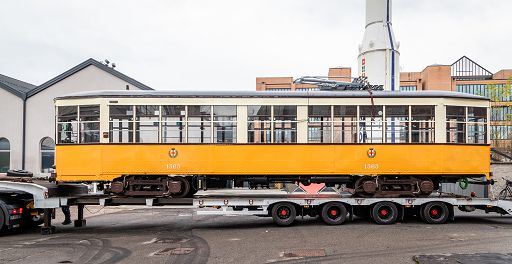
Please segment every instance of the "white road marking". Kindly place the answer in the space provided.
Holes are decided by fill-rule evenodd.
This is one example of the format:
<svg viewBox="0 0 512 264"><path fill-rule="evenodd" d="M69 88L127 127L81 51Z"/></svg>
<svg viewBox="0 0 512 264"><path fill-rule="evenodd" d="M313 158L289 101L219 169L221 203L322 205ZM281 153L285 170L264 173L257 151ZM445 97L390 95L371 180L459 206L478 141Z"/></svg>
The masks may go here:
<svg viewBox="0 0 512 264"><path fill-rule="evenodd" d="M159 239L156 238L151 239L153 240L143 242L142 244L145 244L143 245L147 244L151 244L157 241Z"/></svg>

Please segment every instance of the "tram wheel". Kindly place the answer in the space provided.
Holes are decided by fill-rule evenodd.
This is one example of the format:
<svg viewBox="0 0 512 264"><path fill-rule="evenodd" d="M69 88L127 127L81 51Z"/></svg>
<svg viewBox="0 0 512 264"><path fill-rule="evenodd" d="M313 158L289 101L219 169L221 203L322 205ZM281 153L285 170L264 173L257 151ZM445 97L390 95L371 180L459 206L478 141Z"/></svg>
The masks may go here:
<svg viewBox="0 0 512 264"><path fill-rule="evenodd" d="M191 188L190 183L190 181L184 177L173 177L172 180L177 181L179 181L181 184L181 188L180 192L171 194L172 198L183 198L188 196Z"/></svg>
<svg viewBox="0 0 512 264"><path fill-rule="evenodd" d="M448 206L445 203L441 202L430 202L426 204L422 207L423 218L426 223L433 224L443 224L449 219L450 213Z"/></svg>
<svg viewBox="0 0 512 264"><path fill-rule="evenodd" d="M395 204L391 202L379 202L374 205L371 210L371 216L374 221L378 224L384 225L393 224L397 221L398 217L398 210Z"/></svg>
<svg viewBox="0 0 512 264"><path fill-rule="evenodd" d="M296 210L294 205L290 203L284 202L280 203L276 203L272 208L272 217L275 224L279 226L287 226L291 225L294 221L296 217Z"/></svg>
<svg viewBox="0 0 512 264"><path fill-rule="evenodd" d="M347 213L346 207L341 203L333 202L329 202L322 207L321 217L324 222L329 225L340 225L344 223L346 221Z"/></svg>

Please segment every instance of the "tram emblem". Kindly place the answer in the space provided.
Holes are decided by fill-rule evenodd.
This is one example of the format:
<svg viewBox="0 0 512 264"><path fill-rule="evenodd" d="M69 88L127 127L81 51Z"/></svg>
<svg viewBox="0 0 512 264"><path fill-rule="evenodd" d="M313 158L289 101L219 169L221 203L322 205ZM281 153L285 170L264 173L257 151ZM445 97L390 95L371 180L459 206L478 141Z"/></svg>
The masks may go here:
<svg viewBox="0 0 512 264"><path fill-rule="evenodd" d="M367 152L368 157L370 158L374 158L376 155L376 150L374 148L370 148Z"/></svg>
<svg viewBox="0 0 512 264"><path fill-rule="evenodd" d="M172 148L169 152L169 156L172 158L176 158L178 154L178 151L174 148Z"/></svg>

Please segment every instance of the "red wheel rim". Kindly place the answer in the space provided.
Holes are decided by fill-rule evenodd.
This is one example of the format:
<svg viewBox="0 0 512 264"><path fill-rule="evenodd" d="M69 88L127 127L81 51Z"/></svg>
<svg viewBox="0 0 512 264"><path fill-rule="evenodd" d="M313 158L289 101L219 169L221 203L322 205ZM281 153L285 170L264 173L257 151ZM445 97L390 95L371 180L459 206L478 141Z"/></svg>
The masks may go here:
<svg viewBox="0 0 512 264"><path fill-rule="evenodd" d="M432 216L436 216L440 213L439 212L438 210L434 208L434 209L431 210L431 214Z"/></svg>
<svg viewBox="0 0 512 264"><path fill-rule="evenodd" d="M385 209L381 209L379 213L381 214L379 215L386 216L387 216L389 212L387 212L389 211Z"/></svg>
<svg viewBox="0 0 512 264"><path fill-rule="evenodd" d="M337 216L338 214L337 210L335 209L331 209L330 211L330 215L333 216Z"/></svg>

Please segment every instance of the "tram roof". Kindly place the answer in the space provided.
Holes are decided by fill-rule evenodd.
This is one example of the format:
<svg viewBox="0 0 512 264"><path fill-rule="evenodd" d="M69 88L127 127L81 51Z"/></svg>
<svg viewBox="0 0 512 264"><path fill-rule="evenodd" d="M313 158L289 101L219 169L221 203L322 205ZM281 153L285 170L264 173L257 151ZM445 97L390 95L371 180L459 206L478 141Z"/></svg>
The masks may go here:
<svg viewBox="0 0 512 264"><path fill-rule="evenodd" d="M98 91L90 91L73 93L55 98L56 100L65 99L98 98L192 98L337 98L369 98L371 94L367 91L177 91L155 90L102 90ZM482 96L464 93L447 91L373 91L372 96L376 98L454 98L484 100L490 100Z"/></svg>

